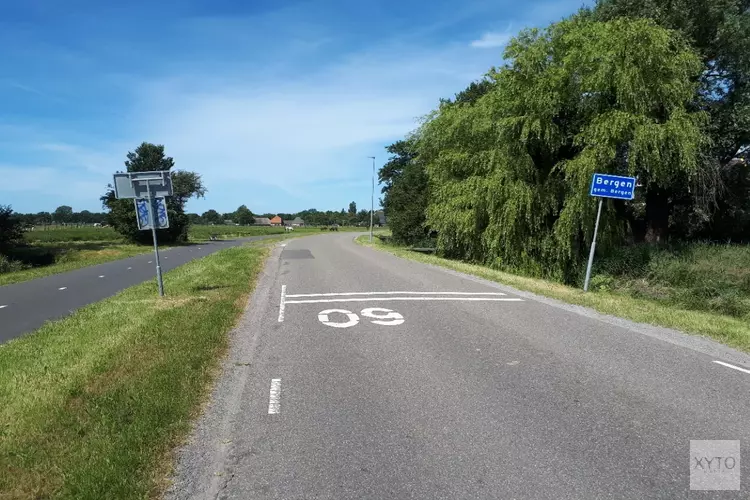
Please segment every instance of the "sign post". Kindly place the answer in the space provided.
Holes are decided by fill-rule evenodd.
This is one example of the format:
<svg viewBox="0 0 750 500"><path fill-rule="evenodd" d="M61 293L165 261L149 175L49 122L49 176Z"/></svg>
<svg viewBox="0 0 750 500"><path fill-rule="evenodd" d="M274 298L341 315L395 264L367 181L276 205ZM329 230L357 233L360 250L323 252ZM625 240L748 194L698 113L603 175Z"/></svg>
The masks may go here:
<svg viewBox="0 0 750 500"><path fill-rule="evenodd" d="M147 180L146 183L148 208L155 256L156 270L159 294L162 298L164 295L164 289L161 269L156 230L156 219L154 211L153 201L150 184L151 180Z"/></svg>
<svg viewBox="0 0 750 500"><path fill-rule="evenodd" d="M630 200L634 199L634 193L636 185L636 178L626 177L595 173L593 176L590 191L590 196L599 197L599 201L594 233L593 237L588 261L584 286L584 292L588 292L595 251L598 231L603 202L603 198L608 198Z"/></svg>
<svg viewBox="0 0 750 500"><path fill-rule="evenodd" d="M157 283L160 296L164 296L164 289L157 238L156 229L169 228L165 197L172 195L172 186L170 173L166 171L119 173L114 175L114 184L116 199L134 199L137 220L139 229L144 230L151 229L154 247Z"/></svg>

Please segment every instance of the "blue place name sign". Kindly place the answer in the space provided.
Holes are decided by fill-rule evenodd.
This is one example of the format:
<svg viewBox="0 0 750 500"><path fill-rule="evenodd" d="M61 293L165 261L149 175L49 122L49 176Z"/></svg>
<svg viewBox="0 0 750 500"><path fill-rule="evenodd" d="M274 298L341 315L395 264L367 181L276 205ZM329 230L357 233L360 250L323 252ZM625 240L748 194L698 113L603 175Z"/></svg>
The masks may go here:
<svg viewBox="0 0 750 500"><path fill-rule="evenodd" d="M634 193L636 185L636 180L635 178L596 173L593 176L590 191L590 196L630 200L634 199Z"/></svg>

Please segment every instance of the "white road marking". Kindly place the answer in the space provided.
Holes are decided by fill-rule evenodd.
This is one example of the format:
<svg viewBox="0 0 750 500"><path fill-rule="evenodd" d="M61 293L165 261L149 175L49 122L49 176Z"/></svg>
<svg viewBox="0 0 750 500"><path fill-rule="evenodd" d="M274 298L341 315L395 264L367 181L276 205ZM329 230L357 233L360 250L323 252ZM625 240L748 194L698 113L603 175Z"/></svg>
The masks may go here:
<svg viewBox="0 0 750 500"><path fill-rule="evenodd" d="M282 244L279 246L283 247L287 246L286 242L285 244Z"/></svg>
<svg viewBox="0 0 750 500"><path fill-rule="evenodd" d="M317 315L320 322L327 326L338 328L346 328L357 325L359 322L359 317L354 313L350 311L341 309L331 309L322 311ZM329 314L333 313L338 313L346 315L348 318L348 322L340 323L334 321L330 321Z"/></svg>
<svg viewBox="0 0 750 500"><path fill-rule="evenodd" d="M397 326L403 324L405 320L401 314L395 311L383 308L368 308L361 311L362 316L374 319L371 323L386 326ZM379 313L385 313L383 314L377 314Z"/></svg>
<svg viewBox="0 0 750 500"><path fill-rule="evenodd" d="M6 305L0 305L0 309L3 309L9 307Z"/></svg>
<svg viewBox="0 0 750 500"><path fill-rule="evenodd" d="M149 264L153 263L153 261L148 261L148 265Z"/></svg>
<svg viewBox="0 0 750 500"><path fill-rule="evenodd" d="M346 296L369 295L397 295L401 294L408 295L454 295L459 296L463 295L470 296L504 296L508 294L497 292L446 292L402 291L385 291L383 292L356 292L334 293L291 294L287 295L287 297L297 298L300 297L323 297Z"/></svg>
<svg viewBox="0 0 750 500"><path fill-rule="evenodd" d="M100 278L104 278L106 276L102 275L97 276Z"/></svg>
<svg viewBox="0 0 750 500"><path fill-rule="evenodd" d="M271 382L269 397L269 401L268 414L278 414L280 411L280 389L281 379L272 379Z"/></svg>
<svg viewBox="0 0 750 500"><path fill-rule="evenodd" d="M57 289L61 291L63 290L65 290L68 288L66 287L61 287Z"/></svg>
<svg viewBox="0 0 750 500"><path fill-rule="evenodd" d="M734 369L745 373L750 374L750 370L743 368L727 363L720 361L714 360L713 363L714 363Z"/></svg>
<svg viewBox="0 0 750 500"><path fill-rule="evenodd" d="M131 270L132 270L132 267L129 267L126 269Z"/></svg>
<svg viewBox="0 0 750 500"><path fill-rule="evenodd" d="M284 316L286 300L286 285L282 285L279 311L278 322L283 322L284 320Z"/></svg>
<svg viewBox="0 0 750 500"><path fill-rule="evenodd" d="M515 302L523 301L523 299L517 298L464 297L370 297L366 298L354 298L332 299L298 300L287 300L284 304L301 304L324 303L344 302L387 301L492 301Z"/></svg>

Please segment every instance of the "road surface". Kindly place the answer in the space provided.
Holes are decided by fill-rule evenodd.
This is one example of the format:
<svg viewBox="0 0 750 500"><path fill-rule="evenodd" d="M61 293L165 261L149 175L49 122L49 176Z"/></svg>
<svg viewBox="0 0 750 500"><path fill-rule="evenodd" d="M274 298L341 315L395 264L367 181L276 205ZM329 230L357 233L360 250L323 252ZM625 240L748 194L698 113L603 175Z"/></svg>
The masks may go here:
<svg viewBox="0 0 750 500"><path fill-rule="evenodd" d="M274 251L246 313L232 337L232 346L210 404L189 442L181 451L169 499L481 499L688 498L749 498L750 466L744 464L741 491L690 492L691 440L740 440L746 461L750 459L750 357L708 341L611 318L356 245L350 235L324 235L295 240Z"/></svg>
<svg viewBox="0 0 750 500"><path fill-rule="evenodd" d="M0 343L37 329L46 321L60 318L83 306L93 303L113 295L126 288L153 279L156 288L154 254L150 252L137 256L11 285L0 286ZM258 236L232 240L209 242L181 247L174 247L160 251L162 272L166 272L190 261L210 254L221 249L251 241L266 238L270 236ZM168 294L168 281L165 281L165 289Z"/></svg>

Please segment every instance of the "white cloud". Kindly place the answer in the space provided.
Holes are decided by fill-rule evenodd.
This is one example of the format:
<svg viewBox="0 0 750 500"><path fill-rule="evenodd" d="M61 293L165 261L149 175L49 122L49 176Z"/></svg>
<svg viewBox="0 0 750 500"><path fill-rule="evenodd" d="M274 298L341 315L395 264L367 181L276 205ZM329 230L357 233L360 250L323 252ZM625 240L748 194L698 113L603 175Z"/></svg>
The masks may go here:
<svg viewBox="0 0 750 500"><path fill-rule="evenodd" d="M492 48L503 47L509 42L512 37L512 35L508 33L489 32L483 34L480 39L472 41L470 45L475 48Z"/></svg>
<svg viewBox="0 0 750 500"><path fill-rule="evenodd" d="M247 75L227 74L224 80L204 78L202 88L195 88L194 78L187 82L176 78L148 83L141 88L138 123L146 138L163 143L180 168L201 172L209 188L227 182L274 186L304 200L309 185L321 179L334 181L367 174L365 156L374 154L384 161L383 145L402 137L416 127L418 118L435 107L440 97L449 97L499 62L496 56L477 54L465 47L449 46L431 50L390 46L353 55L309 73L290 72L288 78L270 84Z"/></svg>
<svg viewBox="0 0 750 500"><path fill-rule="evenodd" d="M318 53L328 49L330 37L322 34L319 43L307 38L304 57L292 49L287 58L277 57L273 63L245 60L218 61L211 65L180 60L158 76L118 75L117 81L127 81L131 102L117 103L117 118L110 122L102 121L100 130L33 127L34 133L18 130L19 147L37 154L15 156L52 170L28 169L5 169L11 179L23 180L24 190L50 194L60 185L70 185L71 198L91 200L94 209L113 171L122 169L125 154L143 141L165 144L167 155L174 157L178 169L199 171L209 191L205 201L195 202L197 212L209 208L228 210L246 202L256 211L317 207L322 209L333 208L346 201L369 202L370 155L376 155L378 164L385 162L384 146L416 128L418 119L436 106L440 97L450 97L501 60L492 51L476 51L462 43L449 45L419 44L419 39L383 39L378 46L343 55ZM292 202L258 207L259 201L281 196ZM46 180L33 189L31 179L44 176ZM112 75L104 74L98 78L113 80Z"/></svg>

